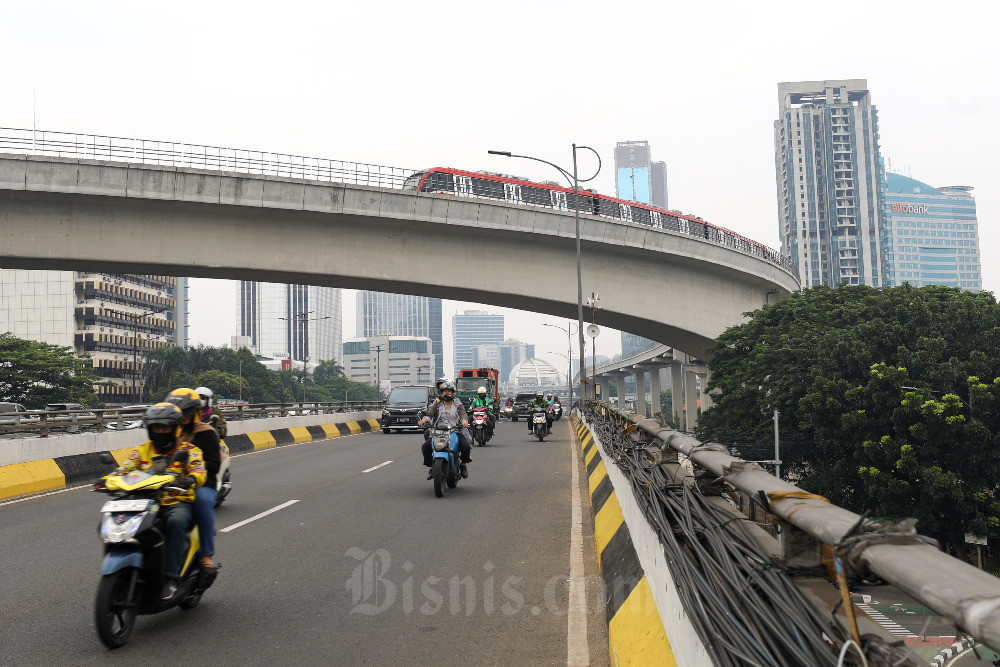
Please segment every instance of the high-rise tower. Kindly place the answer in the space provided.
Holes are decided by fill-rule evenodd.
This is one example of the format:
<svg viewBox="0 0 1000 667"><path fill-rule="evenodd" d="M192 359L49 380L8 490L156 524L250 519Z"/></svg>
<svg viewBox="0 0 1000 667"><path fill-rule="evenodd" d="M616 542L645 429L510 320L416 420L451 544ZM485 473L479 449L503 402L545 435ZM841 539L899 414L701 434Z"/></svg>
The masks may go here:
<svg viewBox="0 0 1000 667"><path fill-rule="evenodd" d="M777 194L782 253L792 258L798 269L802 286L849 284L882 285L880 235L884 209L877 115L864 79L779 83L779 117L774 124Z"/></svg>
<svg viewBox="0 0 1000 667"><path fill-rule="evenodd" d="M338 288L242 281L240 297L240 336L250 337L250 346L257 354L267 357L300 361L306 360L313 365L325 360L340 359L342 352L342 293Z"/></svg>

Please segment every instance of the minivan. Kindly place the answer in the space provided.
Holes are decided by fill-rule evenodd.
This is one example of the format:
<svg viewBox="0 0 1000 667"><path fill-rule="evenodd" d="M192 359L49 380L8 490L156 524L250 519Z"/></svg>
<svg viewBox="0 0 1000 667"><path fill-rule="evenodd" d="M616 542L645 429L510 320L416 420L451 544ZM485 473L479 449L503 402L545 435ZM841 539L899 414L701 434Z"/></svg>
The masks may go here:
<svg viewBox="0 0 1000 667"><path fill-rule="evenodd" d="M431 385L406 385L393 388L387 400L382 415L382 432L388 434L395 430L401 431L405 429L418 430L417 423L422 415L433 405L436 399L436 388Z"/></svg>

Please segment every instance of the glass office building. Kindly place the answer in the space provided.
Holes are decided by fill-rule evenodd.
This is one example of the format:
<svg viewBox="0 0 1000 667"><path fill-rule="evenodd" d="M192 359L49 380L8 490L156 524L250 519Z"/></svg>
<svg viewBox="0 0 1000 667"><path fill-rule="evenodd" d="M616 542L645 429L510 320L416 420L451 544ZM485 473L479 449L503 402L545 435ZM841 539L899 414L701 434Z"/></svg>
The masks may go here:
<svg viewBox="0 0 1000 667"><path fill-rule="evenodd" d="M258 355L274 359L286 359L314 364L325 360L338 359L342 352L342 294L340 288L334 288L249 281L241 281L240 304L240 335L250 339L250 348Z"/></svg>
<svg viewBox="0 0 1000 667"><path fill-rule="evenodd" d="M454 346L453 360L454 364L453 373L457 374L462 368L473 368L473 348L482 345L500 345L504 340L504 316L500 314L490 314L485 311L473 310L468 310L463 313L454 314L452 322Z"/></svg>
<svg viewBox="0 0 1000 667"><path fill-rule="evenodd" d="M797 268L802 286L850 284L880 285L882 281L881 256L881 232L884 207L881 195L882 172L876 107L872 103L865 79L812 81L779 84L779 117L774 124L775 160L780 233L783 255L791 257Z"/></svg>
<svg viewBox="0 0 1000 667"><path fill-rule="evenodd" d="M425 337L431 340L434 367L433 372L434 378L444 376L443 351L442 301L438 298L380 292L364 290L358 292L356 306L357 338L369 338L377 336L396 336Z"/></svg>
<svg viewBox="0 0 1000 667"><path fill-rule="evenodd" d="M905 175L888 173L885 178L885 225L882 236L884 285L893 286L909 283L915 286L939 284L975 291L982 290L981 263L975 201L971 194L972 186L933 187Z"/></svg>

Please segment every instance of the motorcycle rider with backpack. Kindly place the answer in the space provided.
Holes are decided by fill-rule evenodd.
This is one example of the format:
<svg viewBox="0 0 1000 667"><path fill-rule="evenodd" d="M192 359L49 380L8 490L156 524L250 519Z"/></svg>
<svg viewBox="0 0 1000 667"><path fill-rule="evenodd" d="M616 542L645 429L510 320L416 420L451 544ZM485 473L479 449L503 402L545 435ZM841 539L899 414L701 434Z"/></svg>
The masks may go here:
<svg viewBox="0 0 1000 667"><path fill-rule="evenodd" d="M224 417L219 410L212 405L213 397L213 392L208 388L203 386L195 389L202 401L202 409L199 415L199 420L215 428L219 435L220 439L224 439L227 434L227 424Z"/></svg>
<svg viewBox="0 0 1000 667"><path fill-rule="evenodd" d="M443 428L454 428L460 424L462 428L457 431L460 457L460 474L463 479L468 477L467 464L471 462L471 438L468 432L468 415L463 404L455 399L456 386L450 381L445 379L439 386L440 400L432 405L424 417L418 422L418 426L431 425L425 432L425 441L422 447L423 460L426 467L431 468L433 462L432 457L431 430L436 427ZM430 470L427 479L432 479L433 475Z"/></svg>
<svg viewBox="0 0 1000 667"><path fill-rule="evenodd" d="M545 411L548 428L551 430L552 422L550 413L548 412L549 404L545 399L542 391L537 391L535 399L530 406L530 410L541 409ZM533 433L533 424L530 418L527 420L529 433Z"/></svg>

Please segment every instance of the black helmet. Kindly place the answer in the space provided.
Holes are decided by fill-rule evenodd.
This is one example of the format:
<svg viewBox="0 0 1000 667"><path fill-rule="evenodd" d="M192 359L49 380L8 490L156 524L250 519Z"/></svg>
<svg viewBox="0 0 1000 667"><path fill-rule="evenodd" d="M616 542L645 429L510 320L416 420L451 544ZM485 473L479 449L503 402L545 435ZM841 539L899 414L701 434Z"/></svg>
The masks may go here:
<svg viewBox="0 0 1000 667"><path fill-rule="evenodd" d="M453 396L456 390L454 383L447 379L445 379L439 384L438 389L439 394L443 397L446 390L450 390Z"/></svg>
<svg viewBox="0 0 1000 667"><path fill-rule="evenodd" d="M167 402L161 402L146 409L143 415L143 424L151 441L158 452L162 454L173 449L178 432L183 420L183 413L177 405ZM151 427L158 424L171 426L169 431L165 433L154 433Z"/></svg>
<svg viewBox="0 0 1000 667"><path fill-rule="evenodd" d="M199 395L195 390L188 388L180 388L174 390L166 397L166 401L176 406L183 414L184 418L195 416L199 413L202 407L202 401Z"/></svg>

